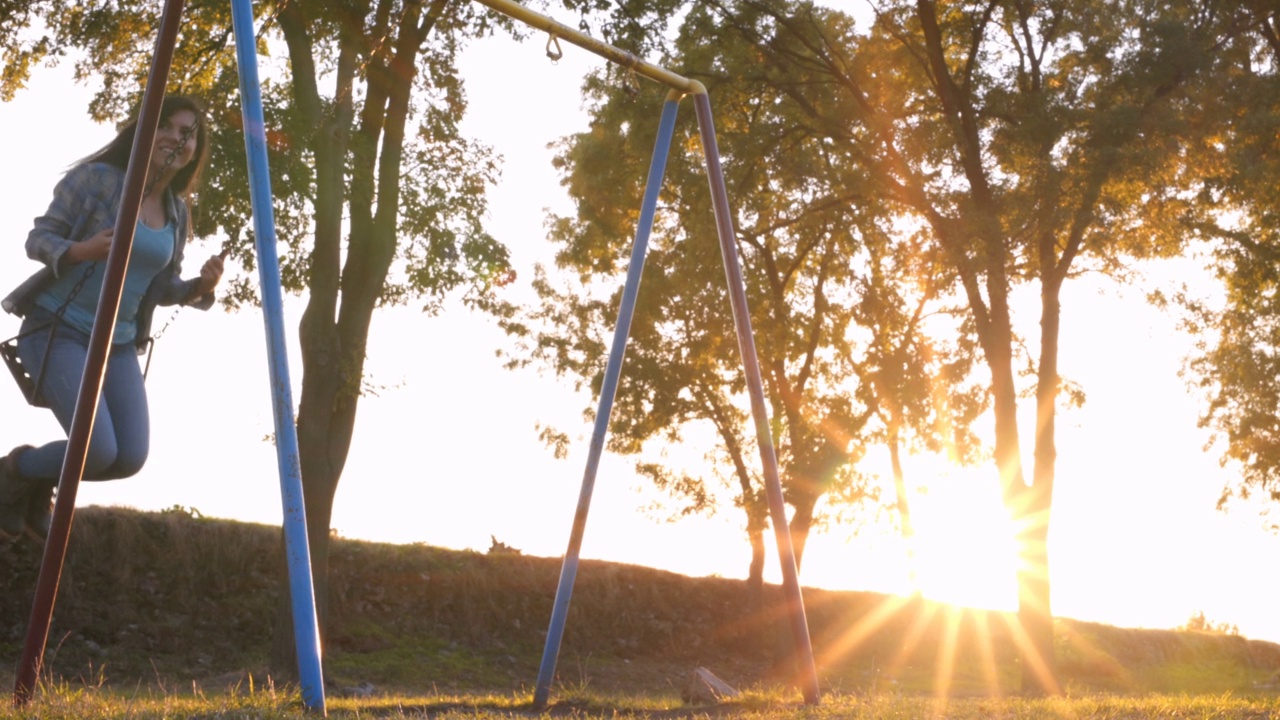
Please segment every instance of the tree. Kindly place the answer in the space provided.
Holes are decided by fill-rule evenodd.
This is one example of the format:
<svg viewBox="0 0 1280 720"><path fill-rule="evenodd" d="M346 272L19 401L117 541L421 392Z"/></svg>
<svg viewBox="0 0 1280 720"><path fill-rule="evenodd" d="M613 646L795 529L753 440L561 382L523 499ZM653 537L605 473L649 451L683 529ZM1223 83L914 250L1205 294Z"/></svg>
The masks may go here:
<svg viewBox="0 0 1280 720"><path fill-rule="evenodd" d="M1189 100L1230 41L1249 24L1240 7L1208 2L1132 2L1124 0L1034 3L1006 0L973 3L927 0L876 3L874 21L863 35L839 12L781 0L709 0L689 5L683 26L704 33L724 62L703 63L716 77L752 75L791 108L791 133L820 137L826 152L820 163L808 161L815 176L836 167L843 177L864 177L863 194L896 221L886 228L918 258L935 258L949 296L965 308L964 331L976 346L985 369L994 431L993 453L1007 510L1014 519L1021 561L1018 577L1024 689L1056 693L1048 545L1055 473L1055 422L1058 404L1080 398L1059 372L1060 293L1065 281L1087 271L1121 275L1132 260L1178 253L1190 239L1181 216L1190 203L1181 184L1187 144L1202 136ZM1034 343L1020 335L1015 292L1025 287L1039 294ZM1033 397L1033 462L1029 476L1024 470L1018 412L1025 394Z"/></svg>
<svg viewBox="0 0 1280 720"><path fill-rule="evenodd" d="M946 379L963 378L970 353L929 342L921 321L943 313L935 301L938 285L909 280L941 272L933 256L911 254L884 228L890 221L866 189L866 180L832 163L827 139L804 125L800 110L766 75L725 73L724 68L752 68L758 50L746 44L722 45L713 15L695 6L682 26L668 62L707 84L714 102L722 151L762 370L769 394L786 501L794 510L789 527L799 561L823 499L857 501L874 495L867 477L856 468L870 441L899 445L914 434L938 447L936 426L959 430L951 445L972 448L967 422L981 403L959 394ZM715 511L719 486L729 488L744 514L752 552L747 584L757 591L762 583L766 515L761 484L749 460L752 443L745 436L744 381L731 319L703 162L693 138L686 138L671 156L611 424L610 450L642 456L636 467L659 488L687 501L681 512ZM578 214L550 223L561 284L543 274L535 284L541 303L505 326L527 343L512 365L537 362L599 390L607 345L601 339L615 323L624 266L653 138L658 102L638 102L628 87L605 74L588 82L594 117L590 130L565 140L558 161ZM715 444L697 471L675 459L650 461L648 457L691 441ZM789 81L798 86L812 79L799 71Z"/></svg>
<svg viewBox="0 0 1280 720"><path fill-rule="evenodd" d="M263 96L268 118L274 205L280 239L287 243L280 272L287 289L309 294L300 329L303 369L297 428L316 597L322 626L326 615L329 527L334 496L348 454L364 376L365 349L377 306L417 299L435 313L446 296L459 288L472 306L488 306L492 288L510 279L506 250L482 229L486 188L497 168L486 150L460 136L457 127L467 105L454 60L465 41L490 30L488 21L467 3L451 4L441 0L357 0L341 3L261 3L259 50L269 59L282 50L289 63L264 73ZM123 117L135 106L150 59L157 19L154 4L130 2L91 6L52 0L29 5L6 37L6 93L17 89L32 62L53 61L71 49L83 51L77 74L104 81L91 109L96 120ZM203 95L212 111L214 147L206 182L193 208L198 235L221 233L237 258L253 267L246 182L228 4L195 2L187 7L169 91ZM291 625L281 623L273 654L279 671L293 671ZM232 303L253 301L253 286L244 277L233 286ZM49 33L37 38L17 31L39 18Z"/></svg>
<svg viewBox="0 0 1280 720"><path fill-rule="evenodd" d="M1023 636L1023 685L1027 691L1056 692L1048 545L1055 473L1055 417L1066 388L1058 367L1061 286L1082 271L1119 273L1127 260L1178 253L1184 240L1169 208L1183 205L1174 181L1182 166L1181 143L1197 131L1186 122L1187 86L1201 75L1235 18L1209 3L1081 2L886 2L877 4L875 22L864 37L844 31L840 15L805 4L709 0L733 38L760 49L762 63L801 111L805 125L828 139L838 163L871 177L881 201L922 230L909 238L921 255L933 251L948 271L989 377L996 464L1007 510L1015 521L1019 551L1019 618ZM1038 335L1030 353L1023 355L1013 292L1026 284L1039 291ZM1034 396L1033 462L1029 478L1024 471L1018 413L1024 391ZM825 75L825 80L802 86L789 82L796 69Z"/></svg>
<svg viewBox="0 0 1280 720"><path fill-rule="evenodd" d="M1280 345L1280 274L1276 273L1280 255L1280 115L1280 10L1269 3L1246 1L1233 4L1243 32L1225 47L1226 59L1199 106L1201 122L1212 130L1209 141L1193 146L1183 184L1196 191L1197 206L1181 218L1188 234L1204 239L1209 265L1223 291L1222 302L1211 301L1184 290L1173 298L1187 312L1185 328L1196 338L1196 346L1186 366L1186 377L1206 400L1199 425L1209 429L1220 444L1222 464L1239 468L1240 476L1224 486L1218 508L1225 508L1234 497L1248 498L1255 493L1280 501L1280 367L1275 348Z"/></svg>

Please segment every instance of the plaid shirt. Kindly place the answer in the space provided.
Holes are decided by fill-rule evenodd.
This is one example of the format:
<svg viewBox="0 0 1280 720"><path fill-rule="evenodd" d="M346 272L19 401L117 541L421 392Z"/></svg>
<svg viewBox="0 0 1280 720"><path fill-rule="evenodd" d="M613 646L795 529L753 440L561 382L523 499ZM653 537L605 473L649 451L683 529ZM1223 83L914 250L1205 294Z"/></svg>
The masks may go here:
<svg viewBox="0 0 1280 720"><path fill-rule="evenodd" d="M53 200L44 215L37 217L26 241L28 257L45 265L0 302L5 311L21 316L25 315L39 295L67 269L59 260L72 244L86 239L105 229L114 228L124 188L124 171L106 163L86 163L72 168L56 185ZM175 221L175 249L172 260L152 281L138 308L136 341L141 348L150 337L151 320L157 305L185 304L200 309L209 309L215 300L212 292L196 298L190 297L197 280L182 280L180 275L183 250L190 232L190 218L184 202L166 190L166 214Z"/></svg>

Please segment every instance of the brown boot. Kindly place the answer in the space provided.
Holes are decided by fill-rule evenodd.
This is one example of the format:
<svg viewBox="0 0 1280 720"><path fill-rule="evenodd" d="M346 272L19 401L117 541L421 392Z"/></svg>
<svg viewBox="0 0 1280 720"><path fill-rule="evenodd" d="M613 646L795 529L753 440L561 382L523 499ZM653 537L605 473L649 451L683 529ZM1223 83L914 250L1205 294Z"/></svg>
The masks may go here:
<svg viewBox="0 0 1280 720"><path fill-rule="evenodd" d="M30 446L22 446L13 450L0 461L0 537L11 539L20 536L26 530L26 517L28 509L28 502L31 492L32 481L24 477L18 472L16 459L19 453Z"/></svg>
<svg viewBox="0 0 1280 720"><path fill-rule="evenodd" d="M24 520L26 534L37 542L43 543L48 536L53 517L53 506L54 491L58 481L51 479L36 479L31 482Z"/></svg>

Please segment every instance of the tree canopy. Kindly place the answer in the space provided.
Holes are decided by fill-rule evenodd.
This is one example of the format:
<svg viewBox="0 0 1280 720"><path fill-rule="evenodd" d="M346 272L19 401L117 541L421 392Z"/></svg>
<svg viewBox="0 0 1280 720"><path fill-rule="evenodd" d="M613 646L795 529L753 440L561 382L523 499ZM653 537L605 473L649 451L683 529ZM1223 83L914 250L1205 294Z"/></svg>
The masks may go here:
<svg viewBox="0 0 1280 720"><path fill-rule="evenodd" d="M1122 276L1134 261L1179 254L1194 237L1184 221L1198 199L1187 191L1188 147L1207 141L1196 107L1249 28L1251 5L1192 1L958 2L925 0L874 3L874 20L864 29L838 10L784 0L711 0L685 4L663 62L704 83L711 92L738 211L740 253L753 278L751 299L780 437L786 438L792 499L848 466L870 439L870 411L901 398L884 380L912 369L901 385L924 397L928 377L945 377L952 398L967 380L984 386L984 400L951 408L990 406L992 453L1007 509L1017 525L1021 559L1019 613L1026 636L1025 687L1056 692L1052 639L1048 546L1056 461L1055 422L1058 406L1082 396L1059 372L1060 291L1066 281L1088 271ZM579 200L578 225L563 221L555 227L564 249L556 261L585 279L612 274L620 261L619 229L635 190L609 196L637 170L624 154L592 151L613 133L637 147L644 125L606 101L596 105L593 129L575 138L566 156L568 189ZM939 339L915 343L911 364L893 360L890 328L909 327L916 307L960 310L956 323L931 327ZM669 252L697 253L701 218L695 193L672 181L666 198L689 240ZM664 361L648 363L674 381L690 382L672 368L688 354L671 324L658 345L637 332L636 355L661 347ZM561 368L590 378L591 362L569 352L590 346L554 341L535 346ZM1018 413L1026 404L1035 418L1030 473L1025 470ZM631 411L645 417L664 406L638 390ZM1015 306L1014 293L1023 287L1036 291L1039 307ZM840 353L868 362L874 372L854 373ZM917 372L929 356L955 374ZM659 291L670 291L668 265L659 259ZM653 327L661 330L671 311L652 309ZM714 387L731 387L732 376L706 375ZM560 308L587 308L560 292ZM952 361L969 357L980 360L980 371ZM1034 318L1039 334L1020 336ZM590 316L579 313L575 333ZM871 307L894 311L879 318Z"/></svg>
<svg viewBox="0 0 1280 720"><path fill-rule="evenodd" d="M715 102L717 129L735 221L760 359L772 404L786 499L795 509L792 525L799 555L823 497L857 500L877 491L856 465L870 444L891 437L895 447L909 438L934 447L948 444L971 456L973 441L967 427L982 399L954 391L949 379L962 380L973 350L929 342L921 321L949 314L936 295L942 284L928 280L938 269L933 257L912 255L893 239L892 222L863 179L834 163L828 139L807 125L798 106L764 74L752 70L759 50L717 30L719 18L705 8L691 8L671 48L669 64L706 83ZM640 455L639 472L686 501L683 512L715 510L722 486L744 512L753 550L750 578L758 583L763 562L764 501L747 429L744 383L701 153L694 130L687 126L670 159L611 425L610 450ZM587 84L593 107L592 127L562 142L558 161L578 216L553 219L550 238L559 245L556 276L541 275L536 284L541 304L507 328L528 339L527 352L516 363L537 360L598 390L607 347L603 339L615 323L622 276L656 127L662 88L637 94L613 73L601 73ZM653 453L694 440L708 442L708 463L692 468L679 461L652 461ZM796 87L815 80L798 71L787 78Z"/></svg>
<svg viewBox="0 0 1280 720"><path fill-rule="evenodd" d="M1280 279L1277 270L1280 242L1280 61L1280 10L1262 2L1242 2L1237 9L1241 31L1225 48L1229 59L1204 90L1195 117L1209 130L1201 143L1188 147L1188 161L1182 185L1194 193L1195 203L1180 219L1187 233L1204 238L1206 263L1220 284L1221 296L1206 297L1204 291L1184 290L1172 296L1186 311L1186 328L1196 337L1197 347L1188 362L1186 377L1205 401L1201 424L1215 435L1223 464L1239 470L1239 478L1225 486L1218 506L1225 507L1233 497L1248 497L1256 492L1272 500L1280 500L1280 365L1275 348L1280 347Z"/></svg>
<svg viewBox="0 0 1280 720"><path fill-rule="evenodd" d="M822 498L867 496L872 488L857 462L877 443L993 459L1019 538L1025 685L1055 691L1048 542L1055 480L1055 420L1060 404L1079 397L1058 366L1063 283L1088 271L1122 276L1135 260L1176 255L1204 239L1227 293L1223 305L1188 302L1190 327L1205 339L1189 368L1208 398L1203 422L1225 439L1225 460L1242 466L1242 480L1224 493L1264 492L1279 499L1276 360L1277 76L1280 12L1267 0L882 0L865 28L843 12L802 0L565 0L607 40L703 82L711 92L787 492L800 538L820 516ZM309 296L302 323L303 385L298 424L318 595L323 600L329 513L350 445L373 311L382 303L420 301L433 312L450 292L497 313L529 345L515 363L539 362L597 388L622 269L658 110L608 72L588 80L593 125L561 145L559 162L577 214L551 223L559 272L534 278L544 306L514 315L494 301L493 288L511 279L505 249L483 230L484 192L497 167L489 152L457 131L467 100L454 60L464 43L495 28L485 11L464 1L359 0L353 3L260 3L259 53L272 66L264 85L284 282ZM709 466L699 472L642 457L641 471L700 510L728 485L758 552L765 521L744 426L742 390L699 150L688 132L673 152L610 440L614 450L636 454L704 431L716 440ZM98 119L122 119L137 102L157 22L153 6L131 0L104 4L41 0L0 6L0 98L19 90L34 64L77 57L77 74L103 83L91 109ZM221 235L244 265L252 265L230 22L224 2L189 4L170 90L204 96L213 110L213 160L194 209L198 233ZM977 449L972 428L978 416L993 429L991 448ZM1029 473L1018 416L1034 416ZM1035 308L1013 303L1018 289L1036 294ZM253 288L242 281L232 299L250 301Z"/></svg>
<svg viewBox="0 0 1280 720"><path fill-rule="evenodd" d="M428 312L438 311L446 295L461 292L469 305L488 307L495 287L512 279L506 249L484 230L485 193L498 168L487 148L462 136L458 127L466 109L466 94L455 63L464 43L494 30L488 10L466 3L359 0L349 3L257 3L257 49L263 65L262 86L282 280L287 289L308 295L301 326L302 384L297 420L301 467L317 599L323 624L327 594L327 554L333 498L348 455L364 374L365 350L375 310L382 304L420 301ZM90 109L96 120L124 119L138 103L154 47L158 9L151 2L90 3L44 0L12 7L2 18L0 48L6 62L3 92L12 93L22 85L32 64L75 57L77 77L102 82ZM192 210L198 235L217 235L246 269L253 270L250 213L232 34L228 3L195 1L187 4L168 91L202 97L209 108L213 142L210 162ZM292 672L287 621L276 644L278 671ZM232 284L231 304L253 300L255 290L246 276Z"/></svg>

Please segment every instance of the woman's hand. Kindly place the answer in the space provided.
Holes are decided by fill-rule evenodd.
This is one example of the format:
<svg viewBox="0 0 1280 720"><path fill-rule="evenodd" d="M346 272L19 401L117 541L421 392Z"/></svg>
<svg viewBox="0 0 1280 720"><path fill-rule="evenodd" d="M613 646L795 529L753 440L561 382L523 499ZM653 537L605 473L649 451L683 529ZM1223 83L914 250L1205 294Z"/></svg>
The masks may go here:
<svg viewBox="0 0 1280 720"><path fill-rule="evenodd" d="M220 281L224 268L223 260L221 256L216 255L209 258L201 268L200 275L197 285L196 297L200 297L210 293L214 290Z"/></svg>
<svg viewBox="0 0 1280 720"><path fill-rule="evenodd" d="M106 260L109 254L115 229L107 228L82 241L74 243L64 252L64 260L69 263L77 263L89 261L101 261Z"/></svg>

